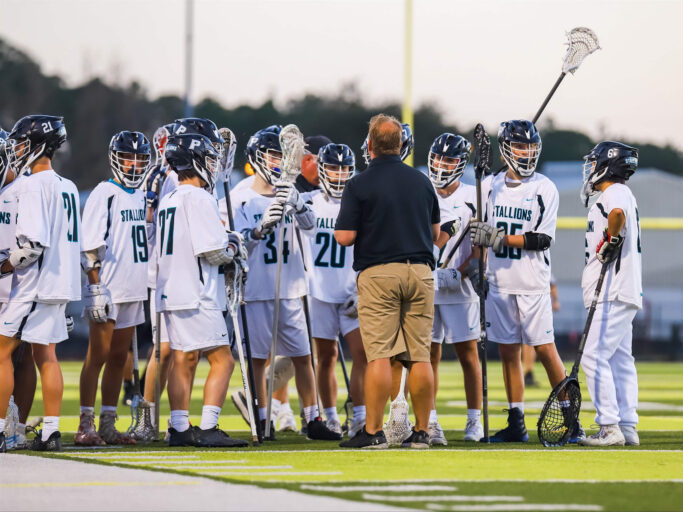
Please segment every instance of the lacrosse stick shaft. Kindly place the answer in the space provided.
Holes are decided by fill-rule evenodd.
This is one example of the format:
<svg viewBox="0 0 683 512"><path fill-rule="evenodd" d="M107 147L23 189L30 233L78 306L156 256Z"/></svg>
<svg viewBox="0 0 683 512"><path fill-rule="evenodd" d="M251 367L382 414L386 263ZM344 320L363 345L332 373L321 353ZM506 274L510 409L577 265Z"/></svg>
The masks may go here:
<svg viewBox="0 0 683 512"><path fill-rule="evenodd" d="M132 345L133 357L133 370L134 392L137 396L141 394L140 380L139 373L139 357L137 335L137 327L135 327L133 333Z"/></svg>
<svg viewBox="0 0 683 512"><path fill-rule="evenodd" d="M161 347L161 337L160 335L162 316L161 312L157 311L156 316L155 343L155 364L156 368L155 377L154 398L155 408L155 435L157 440L158 440L160 429L160 411L161 389L161 359L160 355Z"/></svg>
<svg viewBox="0 0 683 512"><path fill-rule="evenodd" d="M404 397L405 395L405 387L408 373L406 368L404 366L402 369L400 386L399 391L397 397Z"/></svg>
<svg viewBox="0 0 683 512"><path fill-rule="evenodd" d="M531 121L535 124L538 120L558 88L562 81L566 75L566 73L562 72L556 81L549 93L544 100L542 104Z"/></svg>
<svg viewBox="0 0 683 512"><path fill-rule="evenodd" d="M488 443L489 437L488 397L487 372L487 337L486 328L485 299L483 290L479 297L480 321L480 344L482 351L481 361L482 383L482 397L483 419L484 438ZM476 181L477 204L476 221L482 221L482 204L481 175L477 172ZM483 247L480 247L479 259L478 263L479 269L479 278L482 283L485 278L485 255Z"/></svg>
<svg viewBox="0 0 683 512"><path fill-rule="evenodd" d="M237 316L236 306L231 308L231 314L235 336L242 378L242 382L247 404L248 413L252 436L252 445L254 446L260 444L256 423L255 416L256 411L254 410L252 396L248 383L246 363L244 352L242 345L242 338L239 324Z"/></svg>
<svg viewBox="0 0 683 512"><path fill-rule="evenodd" d="M452 248L450 250L446 258L442 264L440 268L442 269L446 269L450 263L460 245L465 238L469 232L470 227L469 223L462 232Z"/></svg>
<svg viewBox="0 0 683 512"><path fill-rule="evenodd" d="M343 375L347 389L348 400L352 401L350 386L350 381L349 376L347 370L343 348L341 340L343 337L340 332L340 336L337 342L338 344L339 359L341 363Z"/></svg>

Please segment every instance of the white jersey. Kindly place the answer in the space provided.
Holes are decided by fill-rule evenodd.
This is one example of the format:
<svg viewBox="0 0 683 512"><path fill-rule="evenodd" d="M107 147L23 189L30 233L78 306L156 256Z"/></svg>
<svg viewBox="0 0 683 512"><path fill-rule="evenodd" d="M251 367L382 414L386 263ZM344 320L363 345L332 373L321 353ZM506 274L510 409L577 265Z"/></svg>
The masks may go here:
<svg viewBox="0 0 683 512"><path fill-rule="evenodd" d="M600 195L589 211L586 236L586 264L582 277L582 284L584 305L587 309L592 301L602 265L597 258L596 250L606 228L610 212L617 208L622 210L626 218L625 226L619 234L625 238L620 254L608 268L598 301L621 301L642 308L642 275L641 236L638 210L635 198L629 188L623 184L612 184Z"/></svg>
<svg viewBox="0 0 683 512"><path fill-rule="evenodd" d="M158 258L156 248L156 233L155 236L148 241L150 256L148 267L147 286L148 288L155 289L156 287ZM167 174L162 184L162 186L159 192L159 201L166 195L175 190L178 186L178 178L176 172L167 170ZM156 211L155 213L154 225L156 225Z"/></svg>
<svg viewBox="0 0 683 512"><path fill-rule="evenodd" d="M201 188L186 183L160 200L157 216L156 233L159 267L156 294L156 303L157 311L167 311L195 309L200 308L226 310L226 298L224 276L219 273L219 265L210 265L201 254L227 247L228 241L227 234L219 217L217 204L214 197L208 192Z"/></svg>
<svg viewBox="0 0 683 512"><path fill-rule="evenodd" d="M309 274L309 280L311 296L320 301L331 303L342 303L351 295L356 293L356 272L352 269L353 259L353 249L338 244L334 237L334 230L340 207L341 199L331 198L321 191L313 193L311 207L316 215L316 229L307 232L312 263Z"/></svg>
<svg viewBox="0 0 683 512"><path fill-rule="evenodd" d="M5 186L0 190L0 249L12 249L17 248L16 235L17 203L16 195L18 183L24 178L20 176ZM0 279L0 303L7 303L9 299L11 290L12 280L12 276L10 276Z"/></svg>
<svg viewBox="0 0 683 512"><path fill-rule="evenodd" d="M44 248L41 257L33 264L24 269L18 269L14 272L10 301L23 302L35 302L60 304L81 299L80 240L82 233L79 209L79 193L74 183L58 174L51 169L23 178L17 186L17 239L40 243Z"/></svg>
<svg viewBox="0 0 683 512"><path fill-rule="evenodd" d="M145 224L146 209L144 192L139 189L128 189L112 180L101 183L94 188L86 202L83 213L84 222L81 251L99 250L101 259L101 268L99 272L100 282L107 287L111 295L113 303L131 302L145 300L147 296L146 284L149 254Z"/></svg>
<svg viewBox="0 0 683 512"><path fill-rule="evenodd" d="M441 216L441 224L459 218L461 222L461 228L447 243L442 250L440 260L437 267L441 266L442 262L447 256L457 241L462 232L476 215L476 187L462 183L457 188L449 197L443 197L437 193ZM479 299L469 279L461 279L461 286L456 290L440 290L435 288L435 296L434 303L438 305L443 304L448 304L478 302ZM468 260L472 252L472 245L469 235L465 237L450 262L448 268L458 268Z"/></svg>
<svg viewBox="0 0 683 512"><path fill-rule="evenodd" d="M255 175L251 175L246 177L238 182L229 192L231 194L236 193L241 190L246 188L250 188L253 183L255 179ZM226 226L228 225L227 206L227 202L224 198L219 200L219 210L221 217L225 222Z"/></svg>
<svg viewBox="0 0 683 512"><path fill-rule="evenodd" d="M278 229L276 225L274 232L259 241L254 241L247 244L249 255L249 274L246 284L245 301L275 300L278 239ZM284 239L283 241L280 292L280 299L289 299L300 298L308 293L301 248L295 232L294 215L285 215ZM250 231L258 227L262 215L274 200L274 196L264 196L249 188L243 188L231 192L231 199L236 232ZM306 243L303 234L301 242Z"/></svg>
<svg viewBox="0 0 683 512"><path fill-rule="evenodd" d="M506 173L501 173L486 181L486 193L483 197L488 197L486 214L487 222L496 228L503 228L505 235L522 235L527 232L544 233L554 240L559 202L559 197L556 186L546 177L537 173L521 180L519 185L511 187L506 184ZM502 293L522 295L549 293L550 279L550 250L534 251L519 248L503 247L498 253L488 250L487 265L487 275L490 285Z"/></svg>

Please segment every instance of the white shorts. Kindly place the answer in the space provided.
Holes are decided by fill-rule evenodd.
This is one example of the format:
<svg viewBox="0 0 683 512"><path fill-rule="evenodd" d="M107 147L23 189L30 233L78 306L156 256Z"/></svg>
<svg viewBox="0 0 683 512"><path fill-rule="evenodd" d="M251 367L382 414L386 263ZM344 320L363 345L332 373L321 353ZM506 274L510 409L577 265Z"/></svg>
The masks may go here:
<svg viewBox="0 0 683 512"><path fill-rule="evenodd" d="M340 331L343 336L352 331L359 328L359 322L358 318L351 318L341 312L342 304L321 301L313 297L309 299L312 337L320 339L332 340L336 340Z"/></svg>
<svg viewBox="0 0 683 512"><path fill-rule="evenodd" d="M534 295L515 295L498 292L491 287L486 302L486 316L487 336L489 340L502 344L510 344L521 343L532 346L554 343L553 319L551 298L549 293Z"/></svg>
<svg viewBox="0 0 683 512"><path fill-rule="evenodd" d="M152 330L152 339L153 343L156 343L156 318L155 289L151 289L149 304L150 312L150 319ZM166 327L166 323L162 321L161 323L160 338L160 343L169 343L168 331Z"/></svg>
<svg viewBox="0 0 683 512"><path fill-rule="evenodd" d="M56 304L33 302L10 302L2 306L0 313L0 334L7 337L20 339L25 342L44 345L61 342L68 339L65 316L66 310L66 303Z"/></svg>
<svg viewBox="0 0 683 512"><path fill-rule="evenodd" d="M295 357L310 355L310 349L308 341L308 336L302 299L281 299L279 308L278 325L278 334L276 355ZM271 351L274 308L274 300L266 301L251 301L246 304L246 312L252 356L257 359L267 359ZM239 322L243 322L240 315Z"/></svg>
<svg viewBox="0 0 683 512"><path fill-rule="evenodd" d="M142 301L133 301L135 302L114 303L112 308L107 318L114 321L115 325L115 329L121 329L136 326L144 323L144 306ZM84 308L84 310L81 316L83 319L87 316Z"/></svg>
<svg viewBox="0 0 683 512"><path fill-rule="evenodd" d="M170 349L179 351L188 352L198 350L205 350L230 344L227 327L221 310L201 308L196 309L170 311L162 312L162 317L170 339Z"/></svg>
<svg viewBox="0 0 683 512"><path fill-rule="evenodd" d="M447 304L435 305L434 312L434 319L432 331L432 343L441 343L445 342L450 344L479 339L480 331L479 304L475 302L467 303Z"/></svg>

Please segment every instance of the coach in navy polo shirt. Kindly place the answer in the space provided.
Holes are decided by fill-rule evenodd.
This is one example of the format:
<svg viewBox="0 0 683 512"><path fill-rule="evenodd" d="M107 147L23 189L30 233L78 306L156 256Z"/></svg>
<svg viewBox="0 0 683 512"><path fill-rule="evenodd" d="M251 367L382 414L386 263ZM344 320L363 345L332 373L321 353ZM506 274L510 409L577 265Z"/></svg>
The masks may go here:
<svg viewBox="0 0 683 512"><path fill-rule="evenodd" d="M391 391L391 358L399 359L409 370L409 381L416 421L414 432L404 444L418 448L429 447L428 420L432 403L433 375L430 363L430 351L434 293L432 271L435 266L433 243L438 238L440 217L438 201L430 180L419 171L401 162L399 155L401 143L401 125L395 117L379 114L371 119L369 130L369 150L371 161L367 169L350 180L344 190L335 232L337 242L345 246L354 245L354 269L358 271L358 310L361 332L368 361L365 383L367 417L366 428L351 440L341 444L347 447L383 447L388 444L382 430L383 412Z"/></svg>

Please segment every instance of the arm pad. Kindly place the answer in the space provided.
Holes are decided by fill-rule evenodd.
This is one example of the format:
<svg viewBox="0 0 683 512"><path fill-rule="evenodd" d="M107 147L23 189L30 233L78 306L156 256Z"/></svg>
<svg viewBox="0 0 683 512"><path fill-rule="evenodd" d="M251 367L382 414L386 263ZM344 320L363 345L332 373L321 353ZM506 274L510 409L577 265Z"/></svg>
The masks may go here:
<svg viewBox="0 0 683 512"><path fill-rule="evenodd" d="M297 223L301 230L311 230L315 227L316 219L316 215L308 205L301 211L297 211L295 216Z"/></svg>
<svg viewBox="0 0 683 512"><path fill-rule="evenodd" d="M200 257L202 257L211 265L220 265L232 263L234 257L234 253L227 248L221 248L200 254Z"/></svg>
<svg viewBox="0 0 683 512"><path fill-rule="evenodd" d="M81 264L83 271L87 273L92 270L101 268L101 263L100 252L102 248L95 249L81 252Z"/></svg>
<svg viewBox="0 0 683 512"><path fill-rule="evenodd" d="M524 249L528 250L539 251L543 251L550 248L552 240L551 237L543 233L527 232L523 234L524 240Z"/></svg>
<svg viewBox="0 0 683 512"><path fill-rule="evenodd" d="M16 269L24 269L36 262L42 254L44 248L39 242L31 242L30 240L26 240L18 243L20 248L12 249L9 254L9 263Z"/></svg>

